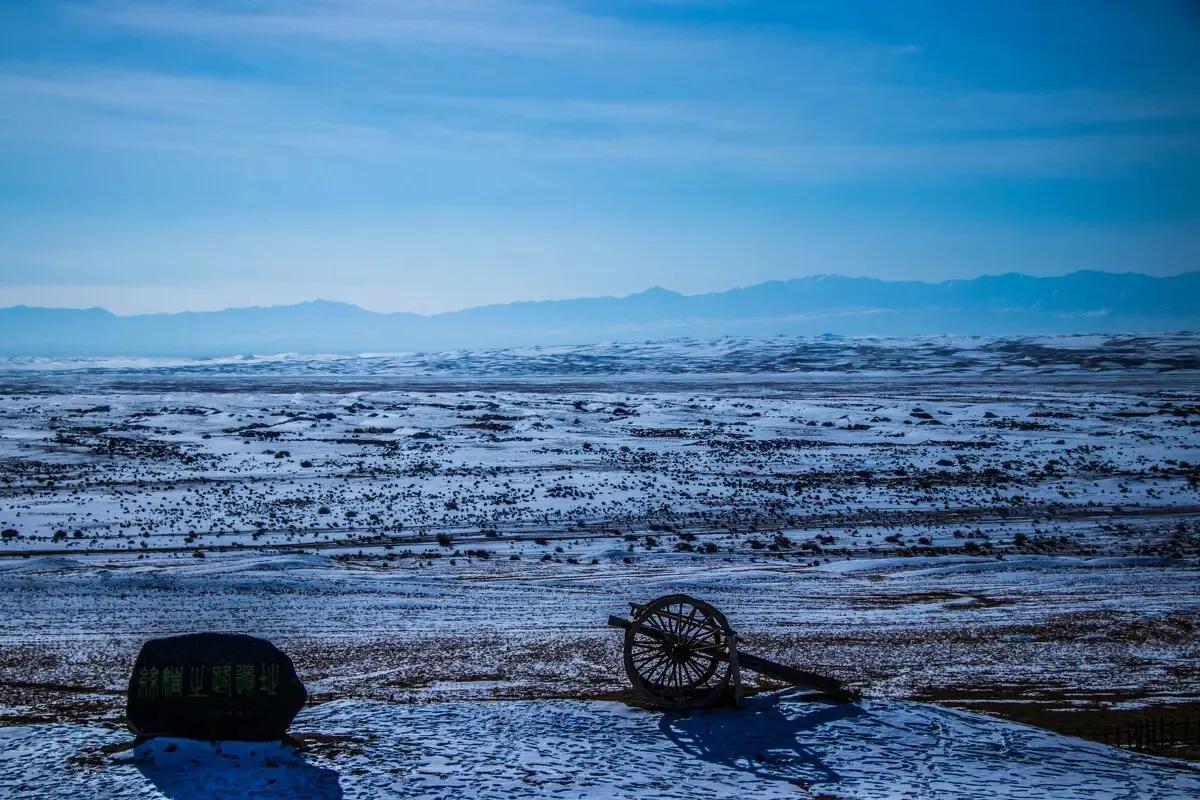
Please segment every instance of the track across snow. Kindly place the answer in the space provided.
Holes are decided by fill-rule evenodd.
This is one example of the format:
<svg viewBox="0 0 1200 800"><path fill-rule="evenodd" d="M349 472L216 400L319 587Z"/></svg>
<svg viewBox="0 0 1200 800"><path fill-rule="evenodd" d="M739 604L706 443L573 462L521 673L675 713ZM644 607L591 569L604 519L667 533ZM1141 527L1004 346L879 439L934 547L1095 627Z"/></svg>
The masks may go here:
<svg viewBox="0 0 1200 800"><path fill-rule="evenodd" d="M367 701L336 701L304 710L294 727L296 733L354 737L355 745L302 755L280 744L208 743L161 739L109 755L102 749L129 739L125 732L95 725L42 725L0 728L0 795L16 798L293 798L319 800L342 798L764 798L1087 798L1188 798L1200 795L1200 769L1186 763L1148 757L996 719L912 702L870 699L855 707L799 702L784 692L751 698L743 711L714 711L675 716L628 708L618 703L557 700L406 705Z"/></svg>

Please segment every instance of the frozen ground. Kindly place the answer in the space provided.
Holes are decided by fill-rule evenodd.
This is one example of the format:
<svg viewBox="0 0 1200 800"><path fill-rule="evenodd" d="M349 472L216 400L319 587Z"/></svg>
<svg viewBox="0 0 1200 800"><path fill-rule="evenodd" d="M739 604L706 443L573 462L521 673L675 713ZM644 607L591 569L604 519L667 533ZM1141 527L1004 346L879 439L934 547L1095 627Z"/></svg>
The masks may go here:
<svg viewBox="0 0 1200 800"><path fill-rule="evenodd" d="M146 636L208 628L266 635L290 652L320 705L304 711L305 726L337 728L330 713L416 726L428 715L514 713L536 729L545 714L593 716L637 742L648 718L603 701L624 697L618 636L601 623L633 602L680 590L707 598L728 614L750 651L838 675L868 690L873 715L916 715L927 726L968 726L976 717L878 698L926 699L1073 730L1063 721L1145 711L1195 713L1200 707L1200 370L1200 336L1128 338L849 340L734 340L348 359L289 356L190 362L7 361L0 364L0 530L10 530L0 549L0 719L11 738L42 736L31 724L72 722L84 749L122 738L100 726L121 721L121 695L137 647ZM1045 739L1089 762L1133 757L1069 740ZM821 762L854 775L830 737ZM654 727L676 759L687 748ZM843 743L842 719L819 728ZM116 765L95 774L117 777L134 769Z"/></svg>
<svg viewBox="0 0 1200 800"><path fill-rule="evenodd" d="M669 716L602 701L515 701L409 705L339 700L306 710L293 728L305 751L274 743L207 743L161 739L130 748L126 735L97 725L24 726L0 729L0 789L12 798L174 798L184 800L214 797L332 799L339 798L739 798L905 798L958 800L965 797L1111 800L1195 797L1200 790L1200 769L1188 763L1141 756L1034 728L919 703L878 700L857 705L828 706L791 701L785 694L753 697L745 710Z"/></svg>

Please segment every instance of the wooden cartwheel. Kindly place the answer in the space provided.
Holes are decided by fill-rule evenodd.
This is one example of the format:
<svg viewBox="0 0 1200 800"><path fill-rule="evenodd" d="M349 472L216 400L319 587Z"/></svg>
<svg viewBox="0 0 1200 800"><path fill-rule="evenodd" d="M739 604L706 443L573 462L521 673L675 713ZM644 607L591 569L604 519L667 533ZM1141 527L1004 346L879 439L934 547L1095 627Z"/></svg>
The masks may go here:
<svg viewBox="0 0 1200 800"><path fill-rule="evenodd" d="M624 665L631 684L640 695L655 706L671 711L713 706L727 701L739 706L742 698L741 669L748 669L812 691L811 698L850 702L855 696L842 681L739 651L736 634L723 614L709 603L684 594L662 596L643 605L632 604L629 618L609 616L608 625L624 629Z"/></svg>

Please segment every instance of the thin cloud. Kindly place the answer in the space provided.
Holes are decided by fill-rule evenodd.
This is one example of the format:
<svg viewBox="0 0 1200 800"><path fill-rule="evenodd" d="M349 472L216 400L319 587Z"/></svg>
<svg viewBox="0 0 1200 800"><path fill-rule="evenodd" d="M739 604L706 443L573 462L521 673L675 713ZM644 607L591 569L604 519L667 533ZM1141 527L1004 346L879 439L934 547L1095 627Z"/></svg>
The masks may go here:
<svg viewBox="0 0 1200 800"><path fill-rule="evenodd" d="M381 163L474 161L483 158L524 163L586 161L708 168L761 180L823 180L885 174L1075 174L1113 163L1153 163L1198 149L1196 138L1184 133L1086 130L1034 136L1023 129L1032 125L1060 128L1092 122L1166 119L1180 112L1164 100L1076 93L1051 97L973 94L951 95L872 88L846 99L838 119L811 120L802 101L784 112L760 106L677 101L614 102L583 98L472 98L361 92L357 102L371 113L348 113L306 98L304 87L255 81L206 79L144 71L79 69L20 69L10 63L0 77L0 134L11 141L69 144L80 147L143 149L272 160L310 154ZM890 103L931 111L916 115L922 124L881 131L856 117ZM964 134L999 129L1004 135L983 138Z"/></svg>
<svg viewBox="0 0 1200 800"><path fill-rule="evenodd" d="M344 2L297 2L266 3L250 9L216 3L162 5L157 3L121 2L74 7L77 18L96 24L172 34L233 39L262 38L298 38L374 44L447 44L505 50L560 48L620 48L653 44L653 40L637 33L638 29L550 5L493 0L452 0L445 2L389 2L385 0L348 0Z"/></svg>

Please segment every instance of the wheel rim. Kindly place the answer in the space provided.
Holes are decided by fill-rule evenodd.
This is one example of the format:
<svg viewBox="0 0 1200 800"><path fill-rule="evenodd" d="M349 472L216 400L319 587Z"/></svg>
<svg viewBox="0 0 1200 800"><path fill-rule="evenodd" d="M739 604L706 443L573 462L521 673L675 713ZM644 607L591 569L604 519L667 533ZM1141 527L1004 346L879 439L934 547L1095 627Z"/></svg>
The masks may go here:
<svg viewBox="0 0 1200 800"><path fill-rule="evenodd" d="M729 681L728 649L733 633L723 615L709 604L686 595L671 595L654 600L639 609L625 633L624 659L626 671L635 689L656 705L670 709L692 708L712 704L724 693Z"/></svg>

